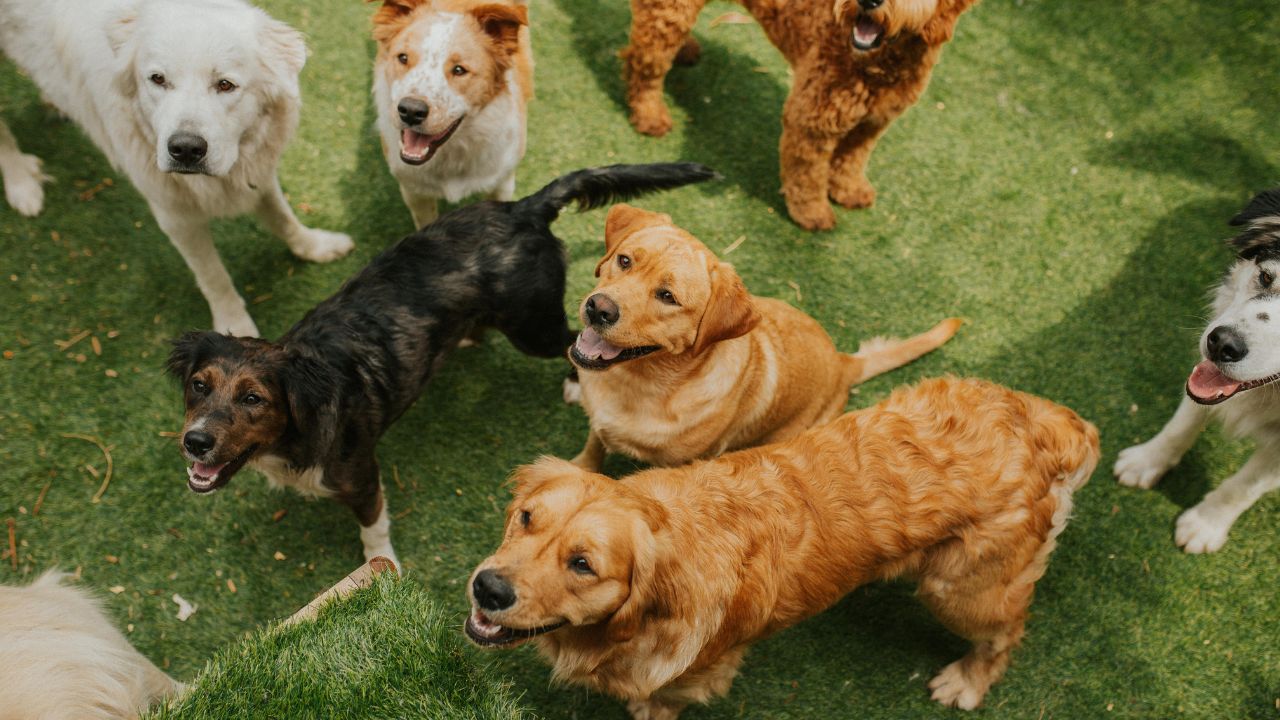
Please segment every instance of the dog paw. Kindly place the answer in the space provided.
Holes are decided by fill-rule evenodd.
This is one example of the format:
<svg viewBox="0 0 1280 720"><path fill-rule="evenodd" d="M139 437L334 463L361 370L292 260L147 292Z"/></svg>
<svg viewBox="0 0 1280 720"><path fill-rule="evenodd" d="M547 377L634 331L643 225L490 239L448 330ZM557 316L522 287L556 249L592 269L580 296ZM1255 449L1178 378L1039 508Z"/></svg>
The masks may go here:
<svg viewBox="0 0 1280 720"><path fill-rule="evenodd" d="M41 162L37 157L27 154L19 154L3 168L3 180L5 196L9 205L20 214L29 217L37 216L43 208L44 193L42 183L52 179L40 171Z"/></svg>
<svg viewBox="0 0 1280 720"><path fill-rule="evenodd" d="M815 231L832 229L836 224L834 212L829 204L825 201L798 203L787 200L787 206L789 215L796 224L807 230Z"/></svg>
<svg viewBox="0 0 1280 720"><path fill-rule="evenodd" d="M831 199L842 206L851 209L869 208L874 204L876 197L876 189L869 183L864 180L858 183L833 183L829 193Z"/></svg>
<svg viewBox="0 0 1280 720"><path fill-rule="evenodd" d="M966 710L976 709L981 703L988 688L975 685L964 673L964 660L959 660L947 666L929 682L928 686L932 691L932 699L948 707L956 707Z"/></svg>
<svg viewBox="0 0 1280 720"><path fill-rule="evenodd" d="M655 137L661 137L668 133L673 127L673 121L665 104L659 103L652 106L634 107L630 117L630 122L639 133Z"/></svg>
<svg viewBox="0 0 1280 720"><path fill-rule="evenodd" d="M1161 449L1149 442L1127 448L1120 452L1113 469L1119 483L1130 487L1149 489L1175 464Z"/></svg>
<svg viewBox="0 0 1280 720"><path fill-rule="evenodd" d="M291 244L291 248L296 256L312 262L323 263L332 261L344 256L352 250L354 246L352 239L346 234L311 228L304 228L300 235L298 242Z"/></svg>
<svg viewBox="0 0 1280 720"><path fill-rule="evenodd" d="M237 310L213 310L213 327L217 332L239 337L259 337L259 332L254 322L242 305Z"/></svg>
<svg viewBox="0 0 1280 720"><path fill-rule="evenodd" d="M567 376L563 382L563 401L569 405L581 405L582 393L580 382Z"/></svg>
<svg viewBox="0 0 1280 720"><path fill-rule="evenodd" d="M1204 509L1204 502L1181 514L1176 522L1175 541L1186 553L1197 554L1215 552L1224 546L1232 523L1230 519L1217 518L1211 510Z"/></svg>

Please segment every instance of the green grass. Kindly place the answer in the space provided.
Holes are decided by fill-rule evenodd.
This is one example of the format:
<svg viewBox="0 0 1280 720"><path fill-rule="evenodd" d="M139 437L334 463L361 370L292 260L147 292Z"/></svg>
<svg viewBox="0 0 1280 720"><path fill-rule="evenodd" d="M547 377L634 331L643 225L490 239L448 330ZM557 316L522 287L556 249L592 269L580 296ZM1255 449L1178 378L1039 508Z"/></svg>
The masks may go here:
<svg viewBox="0 0 1280 720"><path fill-rule="evenodd" d="M404 718L467 720L516 720L531 717L518 706L509 684L480 668L452 618L419 585L386 575L344 600L325 605L316 620L288 626L274 625L218 652L189 692L178 702L152 713L153 720L231 720L235 718L341 717L345 720Z"/></svg>
<svg viewBox="0 0 1280 720"><path fill-rule="evenodd" d="M789 224L777 189L779 117L788 82L785 65L755 25L710 24L733 5L714 3L698 23L704 60L667 81L678 129L660 141L638 136L627 126L616 50L625 44L629 12L620 0L542 0L531 7L538 76L521 192L577 167L623 161L700 160L722 171L725 181L650 197L639 204L668 213L715 249L746 237L730 258L755 294L786 299L818 318L844 349L873 334L916 332L953 313L970 321L955 340L923 361L860 387L850 407L870 405L899 383L947 372L984 377L1063 402L1099 425L1106 453L1040 585L1025 645L976 718L1275 718L1280 689L1279 497L1268 497L1240 519L1225 550L1209 557L1185 556L1172 545L1173 519L1241 463L1250 448L1210 431L1154 492L1120 488L1107 470L1118 450L1157 431L1178 403L1204 316L1204 295L1230 259L1225 222L1253 192L1280 182L1280 94L1275 93L1280 17L1258 2L986 0L963 18L921 102L890 129L871 161L880 202L868 211L838 211L838 230L814 236ZM171 432L181 425L179 394L160 371L167 338L208 323L207 307L140 198L76 129L42 106L31 84L6 65L0 67L0 114L54 177L45 214L30 221L0 207L0 349L15 353L0 363L0 516L16 518L21 550L18 576L52 566L79 567L91 586L125 588L108 599L140 650L189 681L219 649L297 608L361 561L356 525L343 507L269 491L249 472L212 498L191 495ZM542 453L572 456L585 438L585 417L559 400L564 364L525 358L497 336L450 359L421 400L384 438L379 451L395 521L393 539L414 580L460 624L467 574L498 544L507 473ZM309 36L302 125L282 164L282 182L307 223L352 233L358 249L334 265L304 264L247 218L218 224L219 248L264 334L278 335L388 243L410 229L410 218L378 153L369 90L368 6L355 1L270 2L265 7ZM928 699L925 682L966 648L915 603L906 584L881 584L859 590L827 613L755 646L728 698L687 713L689 719L949 716ZM533 651L493 656L526 707L542 717L622 719L622 705L582 690L555 688ZM596 212L559 220L571 263L568 308L592 286L604 214ZM68 432L96 434L113 447L114 478L100 505L90 503L104 465L97 449ZM84 340L66 353L53 344L87 328L101 340L101 357ZM174 592L200 605L186 623L175 620ZM86 201L78 196L108 176L116 181ZM616 458L608 469L621 475L634 466ZM46 482L50 486L38 517L31 512Z"/></svg>

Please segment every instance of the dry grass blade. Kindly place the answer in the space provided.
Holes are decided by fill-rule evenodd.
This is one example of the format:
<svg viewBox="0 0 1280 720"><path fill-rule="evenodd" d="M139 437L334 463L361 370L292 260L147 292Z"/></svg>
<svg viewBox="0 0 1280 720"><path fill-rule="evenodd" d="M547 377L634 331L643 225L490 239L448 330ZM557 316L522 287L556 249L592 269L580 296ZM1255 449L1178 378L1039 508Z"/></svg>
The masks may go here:
<svg viewBox="0 0 1280 720"><path fill-rule="evenodd" d="M84 330L77 334L66 340L55 340L54 343L63 352L91 335L91 330Z"/></svg>
<svg viewBox="0 0 1280 720"><path fill-rule="evenodd" d="M39 494L37 499L33 507L32 516L34 517L38 516L41 509L47 493L51 486L52 481L47 481Z"/></svg>
<svg viewBox="0 0 1280 720"><path fill-rule="evenodd" d="M102 443L102 441L95 437L87 435L75 433L61 433L62 438L83 440L92 443L98 447L104 456L107 466L101 485L91 500L93 504L98 504L105 493L112 477L113 465L113 460L109 448Z"/></svg>
<svg viewBox="0 0 1280 720"><path fill-rule="evenodd" d="M18 569L18 562L16 538L16 524L14 518L7 518L9 548L8 553L11 561L12 569L16 572Z"/></svg>

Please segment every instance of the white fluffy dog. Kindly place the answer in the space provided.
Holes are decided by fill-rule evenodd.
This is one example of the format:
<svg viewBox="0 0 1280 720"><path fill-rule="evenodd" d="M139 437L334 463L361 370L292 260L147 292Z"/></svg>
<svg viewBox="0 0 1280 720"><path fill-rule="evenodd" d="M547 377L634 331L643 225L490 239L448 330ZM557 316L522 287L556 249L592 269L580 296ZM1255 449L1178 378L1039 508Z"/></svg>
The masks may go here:
<svg viewBox="0 0 1280 720"><path fill-rule="evenodd" d="M66 718L93 720L134 718L162 697L181 692L183 688L134 649L103 613L97 602L84 592L61 583L64 573L47 572L28 587L0 587L0 717L30 720L60 720Z"/></svg>
<svg viewBox="0 0 1280 720"><path fill-rule="evenodd" d="M300 101L297 77L307 54L300 34L239 0L0 0L0 48L31 76L46 98L78 123L147 200L158 223L188 264L211 308L214 328L242 336L258 332L214 247L209 228L209 219L253 212L301 258L322 263L342 256L353 247L349 236L303 227L289 207L277 180L277 163L297 124ZM39 160L20 152L10 132L0 124L0 168L9 204L25 215L38 214L43 203Z"/></svg>
<svg viewBox="0 0 1280 720"><path fill-rule="evenodd" d="M1233 522L1264 494L1280 486L1280 392L1272 383L1280 378L1280 284L1274 284L1280 271L1280 187L1258 195L1230 222L1247 228L1232 240L1239 256L1215 292L1212 318L1199 341L1203 361L1195 366L1186 384L1186 395L1172 418L1153 439L1122 451L1114 467L1119 483L1147 489L1180 460L1210 418L1220 420L1230 434L1254 439L1257 449L1244 466L1177 519L1175 542L1189 553L1213 552L1223 547Z"/></svg>

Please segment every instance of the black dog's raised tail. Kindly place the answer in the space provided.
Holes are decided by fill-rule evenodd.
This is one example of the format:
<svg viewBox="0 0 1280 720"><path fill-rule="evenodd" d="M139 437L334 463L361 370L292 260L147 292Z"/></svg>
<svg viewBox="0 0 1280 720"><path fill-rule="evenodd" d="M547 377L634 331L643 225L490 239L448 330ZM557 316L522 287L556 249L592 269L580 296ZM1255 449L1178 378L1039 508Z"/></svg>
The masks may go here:
<svg viewBox="0 0 1280 720"><path fill-rule="evenodd" d="M719 178L719 174L705 165L691 162L674 163L624 164L579 170L562 176L535 193L519 201L550 221L557 217L561 209L570 203L576 202L580 211L597 208L610 203L631 199L648 193Z"/></svg>

